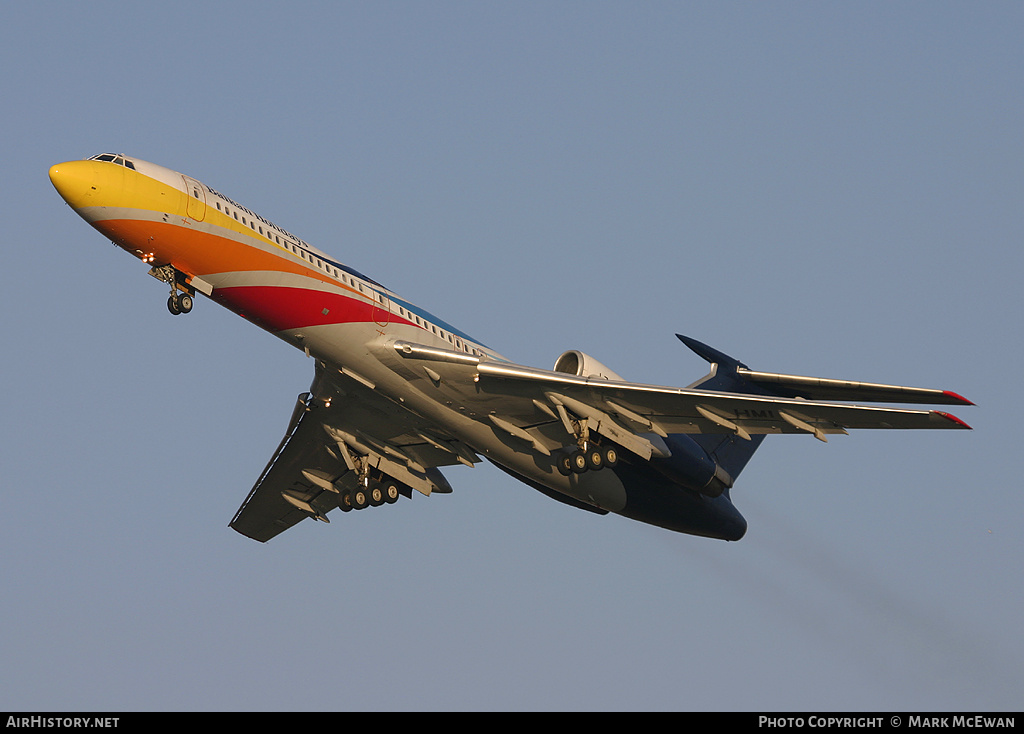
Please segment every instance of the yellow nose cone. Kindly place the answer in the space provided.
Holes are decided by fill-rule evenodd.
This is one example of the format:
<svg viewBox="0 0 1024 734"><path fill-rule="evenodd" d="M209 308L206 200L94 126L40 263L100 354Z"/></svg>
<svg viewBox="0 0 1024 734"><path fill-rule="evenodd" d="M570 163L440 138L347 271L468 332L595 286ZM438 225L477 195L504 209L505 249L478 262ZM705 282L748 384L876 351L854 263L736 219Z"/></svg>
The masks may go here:
<svg viewBox="0 0 1024 734"><path fill-rule="evenodd" d="M102 189L107 188L114 182L113 178L123 176L123 167L119 171L110 169L121 168L110 163L95 161L79 160L56 164L49 169L49 177L56 190L68 204L77 209L98 204L98 198Z"/></svg>

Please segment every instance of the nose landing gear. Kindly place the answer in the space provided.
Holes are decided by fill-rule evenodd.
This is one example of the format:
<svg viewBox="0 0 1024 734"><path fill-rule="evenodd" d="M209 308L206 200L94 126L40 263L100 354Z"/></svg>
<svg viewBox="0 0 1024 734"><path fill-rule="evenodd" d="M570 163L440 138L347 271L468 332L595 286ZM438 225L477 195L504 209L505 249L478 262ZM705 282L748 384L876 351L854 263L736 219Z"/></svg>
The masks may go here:
<svg viewBox="0 0 1024 734"><path fill-rule="evenodd" d="M175 315L188 313L192 310L193 304L193 298L187 293L171 294L167 302L167 306L170 313Z"/></svg>
<svg viewBox="0 0 1024 734"><path fill-rule="evenodd" d="M167 301L167 308L172 315L188 314L193 309L195 290L185 282L185 275L169 264L153 268L148 272L152 276L169 284L171 293Z"/></svg>

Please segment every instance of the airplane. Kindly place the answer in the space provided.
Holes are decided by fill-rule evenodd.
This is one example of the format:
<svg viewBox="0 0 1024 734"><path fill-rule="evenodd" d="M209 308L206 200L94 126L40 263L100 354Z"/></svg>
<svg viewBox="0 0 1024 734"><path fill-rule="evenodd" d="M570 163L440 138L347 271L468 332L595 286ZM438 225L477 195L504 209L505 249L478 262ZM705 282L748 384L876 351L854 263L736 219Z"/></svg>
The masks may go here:
<svg viewBox="0 0 1024 734"><path fill-rule="evenodd" d="M403 498L453 491L439 468L488 462L550 498L599 515L612 513L681 533L732 541L743 538L748 525L731 500L733 484L767 434L806 434L821 440L854 429L970 429L966 423L944 411L848 404L854 400L875 403L974 405L951 391L761 372L695 339L676 334L683 344L710 364L709 373L686 388L631 383L579 349L564 352L549 371L519 364L193 177L133 157L107 153L51 166L49 180L74 212L119 247L143 262L170 291L167 308L173 315L189 314L199 293L297 348L316 361L311 388L299 396L283 439L228 526L263 543L305 519L330 523L329 514L392 504Z"/></svg>

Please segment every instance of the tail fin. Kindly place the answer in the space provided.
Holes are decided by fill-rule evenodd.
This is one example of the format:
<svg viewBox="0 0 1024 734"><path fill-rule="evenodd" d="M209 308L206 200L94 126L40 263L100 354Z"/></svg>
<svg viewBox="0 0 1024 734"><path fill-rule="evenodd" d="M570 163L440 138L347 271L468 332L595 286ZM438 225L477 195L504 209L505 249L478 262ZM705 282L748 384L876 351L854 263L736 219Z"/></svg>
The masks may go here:
<svg viewBox="0 0 1024 734"><path fill-rule="evenodd" d="M743 363L697 340L678 334L677 338L695 353L712 365L709 375L688 387L717 391L747 394L772 395L769 391L745 379L741 372L750 370ZM764 438L764 434L751 436L749 440L726 434L695 434L689 436L704 449L732 478L736 479L760 445Z"/></svg>

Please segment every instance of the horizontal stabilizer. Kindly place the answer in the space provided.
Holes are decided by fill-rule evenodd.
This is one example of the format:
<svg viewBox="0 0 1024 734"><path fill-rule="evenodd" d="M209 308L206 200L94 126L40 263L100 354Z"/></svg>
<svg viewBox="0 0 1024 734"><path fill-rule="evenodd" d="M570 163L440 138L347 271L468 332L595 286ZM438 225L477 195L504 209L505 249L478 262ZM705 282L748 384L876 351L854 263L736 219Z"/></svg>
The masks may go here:
<svg viewBox="0 0 1024 734"><path fill-rule="evenodd" d="M678 339L696 354L710 363L718 364L724 367L732 368L741 367L746 369L746 365L720 351L713 348L695 339L680 334L676 334Z"/></svg>

